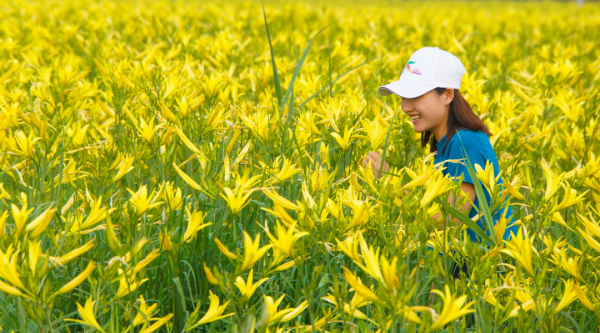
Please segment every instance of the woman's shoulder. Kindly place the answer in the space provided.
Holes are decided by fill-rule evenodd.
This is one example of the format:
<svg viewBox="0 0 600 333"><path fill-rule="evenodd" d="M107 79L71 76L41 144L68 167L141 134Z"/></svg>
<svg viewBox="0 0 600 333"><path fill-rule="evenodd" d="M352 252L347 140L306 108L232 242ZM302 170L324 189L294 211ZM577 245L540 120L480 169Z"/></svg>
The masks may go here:
<svg viewBox="0 0 600 333"><path fill-rule="evenodd" d="M458 129L451 139L449 143L451 145L456 145L460 146L462 145L475 148L478 147L485 146L486 139L489 143L489 139L485 133L481 131L473 131L469 129Z"/></svg>

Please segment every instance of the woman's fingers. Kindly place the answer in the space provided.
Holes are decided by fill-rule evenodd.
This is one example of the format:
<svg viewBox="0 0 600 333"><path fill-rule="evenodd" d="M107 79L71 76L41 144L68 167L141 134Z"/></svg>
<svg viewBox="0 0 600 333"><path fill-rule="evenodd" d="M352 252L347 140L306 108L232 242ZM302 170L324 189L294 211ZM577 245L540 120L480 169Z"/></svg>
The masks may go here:
<svg viewBox="0 0 600 333"><path fill-rule="evenodd" d="M375 161L377 162L381 160L381 158L377 152L371 151L370 151L368 155Z"/></svg>

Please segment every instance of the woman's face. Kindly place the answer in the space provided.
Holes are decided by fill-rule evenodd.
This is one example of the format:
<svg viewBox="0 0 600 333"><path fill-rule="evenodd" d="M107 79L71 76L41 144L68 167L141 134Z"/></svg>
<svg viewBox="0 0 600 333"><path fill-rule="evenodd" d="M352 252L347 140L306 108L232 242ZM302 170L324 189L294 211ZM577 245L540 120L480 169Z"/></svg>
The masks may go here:
<svg viewBox="0 0 600 333"><path fill-rule="evenodd" d="M401 108L407 115L411 117L415 132L431 131L437 137L439 132L445 134L445 128L448 116L449 105L453 98L454 93L453 89L448 88L444 93L440 95L434 89L416 98L401 98Z"/></svg>

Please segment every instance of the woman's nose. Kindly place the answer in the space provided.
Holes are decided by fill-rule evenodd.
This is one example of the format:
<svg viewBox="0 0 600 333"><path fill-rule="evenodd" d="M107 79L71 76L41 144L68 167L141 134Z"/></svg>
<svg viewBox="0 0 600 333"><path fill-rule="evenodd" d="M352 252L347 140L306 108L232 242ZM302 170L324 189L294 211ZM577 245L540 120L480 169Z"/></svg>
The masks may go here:
<svg viewBox="0 0 600 333"><path fill-rule="evenodd" d="M402 99L401 102L401 106L402 110L406 112L414 110L413 109L413 103L409 100L411 99Z"/></svg>

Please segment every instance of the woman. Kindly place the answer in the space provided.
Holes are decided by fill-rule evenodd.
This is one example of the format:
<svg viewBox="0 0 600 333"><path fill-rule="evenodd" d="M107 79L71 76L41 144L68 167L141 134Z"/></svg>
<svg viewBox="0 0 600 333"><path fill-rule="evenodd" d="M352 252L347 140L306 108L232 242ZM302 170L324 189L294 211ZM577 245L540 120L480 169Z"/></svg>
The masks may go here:
<svg viewBox="0 0 600 333"><path fill-rule="evenodd" d="M476 209L471 209L470 201L478 207L478 201L472 180L467 170L464 150L473 165L478 164L484 169L487 160L494 168L494 176L497 177L500 170L495 152L489 140L490 133L486 125L474 114L469 105L459 92L461 82L465 69L461 61L453 55L436 47L424 47L415 52L410 58L401 75L399 80L379 88L378 93L383 96L394 94L401 97L401 108L412 120L415 131L421 133L421 147L430 144L430 152L436 152L435 164L439 163L446 168L443 173L455 177L464 176L461 189L471 200L458 209L474 217L477 213ZM503 239L509 239L511 232L517 234L517 226L513 225L512 208L508 205L493 213L492 219L495 225L502 214L506 214L507 226ZM380 169L384 172L391 168L376 152L371 151L363 161L365 167L370 163L375 175L379 176ZM467 232L471 240L479 242L479 237L469 228ZM446 160L463 159L464 164L446 162ZM489 205L491 196L484 187L486 199ZM485 220L482 216L477 223L483 228ZM452 192L449 197L449 204L454 203ZM504 183L500 176L499 184ZM440 213L433 218L440 218Z"/></svg>

